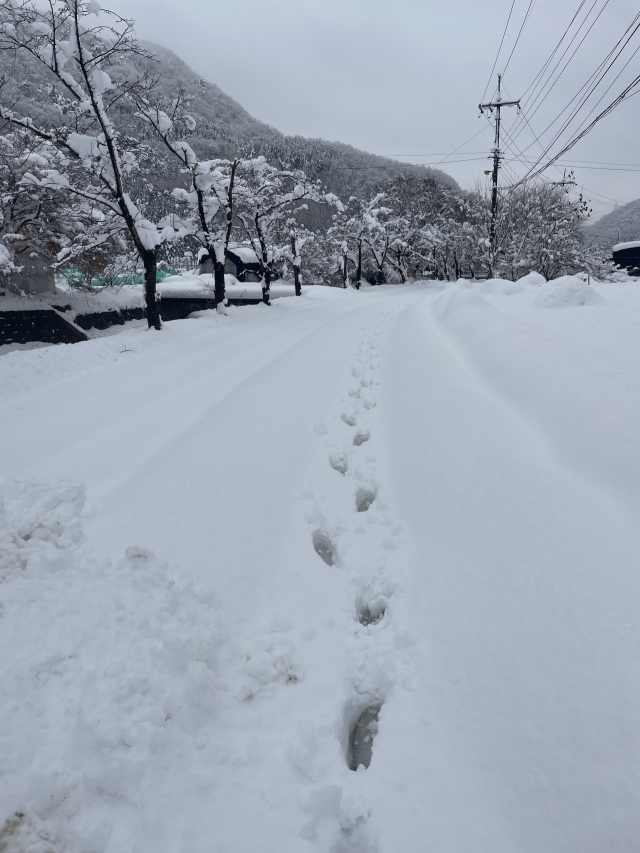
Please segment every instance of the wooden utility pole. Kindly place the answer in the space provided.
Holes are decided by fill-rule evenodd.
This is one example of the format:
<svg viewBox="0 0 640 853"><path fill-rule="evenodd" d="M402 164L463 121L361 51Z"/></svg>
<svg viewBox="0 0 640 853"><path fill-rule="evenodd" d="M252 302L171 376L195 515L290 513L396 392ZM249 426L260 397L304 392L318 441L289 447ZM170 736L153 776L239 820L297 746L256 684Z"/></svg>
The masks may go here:
<svg viewBox="0 0 640 853"><path fill-rule="evenodd" d="M498 198L498 182L500 162L502 155L500 149L500 137L501 107L515 106L520 110L520 100L506 101L502 99L501 92L501 79L502 75L498 73L498 87L495 99L491 102L479 105L480 113L483 114L486 109L492 116L495 109L495 135L493 153L492 188L491 211L490 238L492 250L492 254L495 254L495 243L496 221Z"/></svg>

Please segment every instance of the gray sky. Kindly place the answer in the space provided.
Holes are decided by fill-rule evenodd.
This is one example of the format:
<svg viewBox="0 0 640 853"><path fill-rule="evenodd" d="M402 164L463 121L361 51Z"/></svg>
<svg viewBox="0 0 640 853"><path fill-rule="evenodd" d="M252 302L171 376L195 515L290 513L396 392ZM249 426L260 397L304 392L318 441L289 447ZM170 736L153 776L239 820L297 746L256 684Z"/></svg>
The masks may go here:
<svg viewBox="0 0 640 853"><path fill-rule="evenodd" d="M511 5L511 0L437 0L238 0L223 2L198 0L111 0L111 8L136 20L138 36L168 46L205 78L215 83L256 117L287 133L338 140L377 154L395 155L408 162L427 162L433 165L461 145L461 151L441 166L466 187L489 166L486 160L494 135L485 118L478 118L478 105L487 84ZM595 216L610 211L614 205L640 197L640 146L638 142L640 95L621 105L560 162L575 164L576 180L592 200ZM639 11L635 0L586 0L579 19L595 3L591 16L570 50L574 49L597 13L603 11L565 72L536 113L534 106L524 110L535 133L539 136L587 80ZM515 99L527 89L555 46L578 7L580 0L536 0L505 74L507 93ZM504 68L530 1L516 0L496 72ZM640 72L639 51L602 102L600 110ZM537 157L541 151L525 123L514 143L528 157ZM640 44L639 31L616 66L618 71ZM503 110L507 133L516 116L514 110ZM616 164L636 164L636 171L616 171ZM562 177L562 170L549 169L545 174L556 181ZM586 168L600 163L615 164L607 170ZM525 171L517 164L510 164L517 174ZM450 163L465 158L479 158L468 162ZM463 146L476 132L483 132Z"/></svg>

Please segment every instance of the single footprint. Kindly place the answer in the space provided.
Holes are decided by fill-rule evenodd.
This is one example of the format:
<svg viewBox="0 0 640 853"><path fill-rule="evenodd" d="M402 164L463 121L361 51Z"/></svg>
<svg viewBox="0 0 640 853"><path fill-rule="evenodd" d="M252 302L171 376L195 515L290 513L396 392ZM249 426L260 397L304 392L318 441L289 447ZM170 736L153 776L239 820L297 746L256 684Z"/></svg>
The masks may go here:
<svg viewBox="0 0 640 853"><path fill-rule="evenodd" d="M361 487L356 491L355 502L357 512L366 512L375 500L376 496L376 492L369 488Z"/></svg>
<svg viewBox="0 0 640 853"><path fill-rule="evenodd" d="M356 432L352 443L356 446L360 446L366 442L370 439L370 433L368 430L360 429Z"/></svg>
<svg viewBox="0 0 640 853"><path fill-rule="evenodd" d="M378 721L382 703L377 703L369 706L362 712L355 722L350 733L347 761L350 770L356 771L359 766L369 767L372 759L373 741L378 731Z"/></svg>
<svg viewBox="0 0 640 853"><path fill-rule="evenodd" d="M337 556L334 546L329 537L326 533L320 530L316 530L313 534L312 538L313 546L316 552L327 565L332 566L337 565Z"/></svg>
<svg viewBox="0 0 640 853"><path fill-rule="evenodd" d="M350 426L355 426L357 422L356 416L354 412L345 412L341 414L341 418L344 422Z"/></svg>
<svg viewBox="0 0 640 853"><path fill-rule="evenodd" d="M348 463L346 453L342 452L338 452L330 455L329 462L332 468L344 476L348 469Z"/></svg>
<svg viewBox="0 0 640 853"><path fill-rule="evenodd" d="M358 620L362 626L366 626L379 623L384 617L386 610L384 603L379 601L361 605L358 612Z"/></svg>

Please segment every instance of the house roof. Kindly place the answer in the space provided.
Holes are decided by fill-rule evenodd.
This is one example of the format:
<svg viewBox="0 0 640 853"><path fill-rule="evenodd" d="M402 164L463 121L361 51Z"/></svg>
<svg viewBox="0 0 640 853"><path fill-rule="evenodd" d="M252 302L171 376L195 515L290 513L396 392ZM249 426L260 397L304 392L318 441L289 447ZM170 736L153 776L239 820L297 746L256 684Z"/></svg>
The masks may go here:
<svg viewBox="0 0 640 853"><path fill-rule="evenodd" d="M622 251L628 249L640 249L640 241L632 241L630 242L619 243L613 246L612 251L617 252Z"/></svg>
<svg viewBox="0 0 640 853"><path fill-rule="evenodd" d="M234 256L240 260L244 264L260 264L259 260L255 252L251 247L245 246L228 248L227 253L228 256Z"/></svg>

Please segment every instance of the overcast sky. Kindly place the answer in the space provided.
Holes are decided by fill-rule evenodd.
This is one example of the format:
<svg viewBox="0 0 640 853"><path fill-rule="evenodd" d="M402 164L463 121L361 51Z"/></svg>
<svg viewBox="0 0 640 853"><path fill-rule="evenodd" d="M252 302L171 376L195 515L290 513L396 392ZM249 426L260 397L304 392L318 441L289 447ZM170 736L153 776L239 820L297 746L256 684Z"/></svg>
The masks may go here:
<svg viewBox="0 0 640 853"><path fill-rule="evenodd" d="M462 145L461 151L440 166L467 187L490 166L483 158L492 146L493 132L485 118L478 118L478 105L487 84L509 13L512 0L350 0L113 0L111 8L136 20L138 36L170 47L198 73L219 86L256 117L286 133L338 140L377 154L393 155L405 161L435 163ZM615 201L622 204L640 196L639 96L621 105L561 161L575 164L576 180L593 201L595 215L610 211ZM540 135L583 84L614 45L638 11L638 0L586 0L580 16L593 6L592 15L574 43L572 51L597 14L602 13L569 66L538 111L525 110L535 134ZM533 0L531 13L505 73L507 94L517 99L532 82L578 8L580 0ZM504 68L529 5L529 0L516 0L496 72ZM602 102L600 110L640 72L640 51ZM529 158L541 153L527 125L514 142ZM639 31L617 67L621 67L640 44ZM516 118L514 110L504 110L506 132ZM616 164L636 164L637 171L616 171ZM549 169L548 178L561 179L563 170ZM586 168L600 163L615 164L607 170ZM450 163L467 156L471 162ZM487 99L495 87L492 79Z"/></svg>

